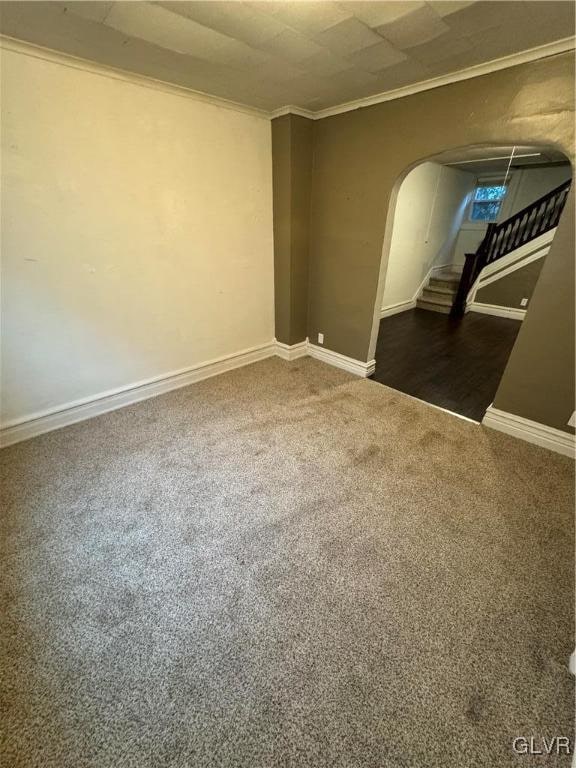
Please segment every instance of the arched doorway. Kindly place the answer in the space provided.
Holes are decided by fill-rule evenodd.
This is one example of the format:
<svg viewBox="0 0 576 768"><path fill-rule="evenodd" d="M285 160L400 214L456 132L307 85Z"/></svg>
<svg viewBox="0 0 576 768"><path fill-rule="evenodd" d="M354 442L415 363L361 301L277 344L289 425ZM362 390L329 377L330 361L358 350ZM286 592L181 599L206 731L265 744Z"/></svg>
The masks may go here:
<svg viewBox="0 0 576 768"><path fill-rule="evenodd" d="M391 197L385 232L371 346L376 362L375 379L407 394L479 422L494 397L552 241L572 177L572 168L564 154L553 148L540 145L479 145L447 151L412 164L398 178Z"/></svg>

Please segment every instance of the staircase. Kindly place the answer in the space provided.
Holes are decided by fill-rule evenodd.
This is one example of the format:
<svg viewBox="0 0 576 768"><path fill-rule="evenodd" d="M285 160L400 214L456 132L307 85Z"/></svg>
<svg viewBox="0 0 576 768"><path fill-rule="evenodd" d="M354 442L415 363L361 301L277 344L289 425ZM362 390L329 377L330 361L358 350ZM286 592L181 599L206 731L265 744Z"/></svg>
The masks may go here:
<svg viewBox="0 0 576 768"><path fill-rule="evenodd" d="M449 314L456 296L461 277L461 271L455 266L449 266L441 270L433 273L417 300L416 304L417 308Z"/></svg>
<svg viewBox="0 0 576 768"><path fill-rule="evenodd" d="M476 281L480 277L482 270L523 246L556 227L565 204L572 181L568 181L543 196L500 224L492 223L488 225L486 235L475 253L465 254L465 262L451 309L450 314L457 318L463 316L467 309L468 297Z"/></svg>

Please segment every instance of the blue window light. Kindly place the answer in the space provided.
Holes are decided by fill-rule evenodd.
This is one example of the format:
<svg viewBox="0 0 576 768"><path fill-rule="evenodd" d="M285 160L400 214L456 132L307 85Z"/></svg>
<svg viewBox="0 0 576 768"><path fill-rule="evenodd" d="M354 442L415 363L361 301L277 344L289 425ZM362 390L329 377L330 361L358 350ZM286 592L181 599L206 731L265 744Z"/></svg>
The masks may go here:
<svg viewBox="0 0 576 768"><path fill-rule="evenodd" d="M499 215L502 203L507 191L507 187L503 185L480 184L475 191L470 211L469 217L471 221L487 223L495 222Z"/></svg>

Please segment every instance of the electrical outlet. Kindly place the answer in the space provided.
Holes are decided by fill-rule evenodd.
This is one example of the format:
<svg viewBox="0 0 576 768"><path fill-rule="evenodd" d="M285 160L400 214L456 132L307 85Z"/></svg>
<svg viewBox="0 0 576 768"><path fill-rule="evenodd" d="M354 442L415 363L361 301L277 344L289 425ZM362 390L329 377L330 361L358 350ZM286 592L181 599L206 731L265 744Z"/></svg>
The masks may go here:
<svg viewBox="0 0 576 768"><path fill-rule="evenodd" d="M322 333L318 333L318 343L322 345L324 344L324 334Z"/></svg>
<svg viewBox="0 0 576 768"><path fill-rule="evenodd" d="M528 302L528 299L526 298L522 298L520 304L523 307L527 306Z"/></svg>
<svg viewBox="0 0 576 768"><path fill-rule="evenodd" d="M567 422L569 426L576 427L576 411L575 411Z"/></svg>

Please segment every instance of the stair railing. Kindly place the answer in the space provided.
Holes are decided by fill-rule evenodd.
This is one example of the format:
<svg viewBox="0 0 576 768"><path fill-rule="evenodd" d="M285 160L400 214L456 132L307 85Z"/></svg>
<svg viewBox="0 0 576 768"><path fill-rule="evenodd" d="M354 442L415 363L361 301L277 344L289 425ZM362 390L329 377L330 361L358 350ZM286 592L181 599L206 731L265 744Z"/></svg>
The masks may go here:
<svg viewBox="0 0 576 768"><path fill-rule="evenodd" d="M521 210L500 224L490 223L485 235L476 252L471 254L465 254L465 264L451 311L451 316L460 318L464 314L468 295L477 278L485 267L539 236L556 227L565 204L571 184L569 180Z"/></svg>

